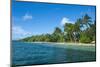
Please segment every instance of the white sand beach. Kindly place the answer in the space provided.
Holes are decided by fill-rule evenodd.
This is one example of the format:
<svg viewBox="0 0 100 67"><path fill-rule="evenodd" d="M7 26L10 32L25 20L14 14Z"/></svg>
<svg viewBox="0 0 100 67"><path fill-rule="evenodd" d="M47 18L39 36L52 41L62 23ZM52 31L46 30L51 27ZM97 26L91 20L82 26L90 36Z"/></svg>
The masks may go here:
<svg viewBox="0 0 100 67"><path fill-rule="evenodd" d="M59 45L70 45L83 46L95 46L97 44L87 43L76 43L64 42L26 42L29 43L48 43L52 45L52 44Z"/></svg>

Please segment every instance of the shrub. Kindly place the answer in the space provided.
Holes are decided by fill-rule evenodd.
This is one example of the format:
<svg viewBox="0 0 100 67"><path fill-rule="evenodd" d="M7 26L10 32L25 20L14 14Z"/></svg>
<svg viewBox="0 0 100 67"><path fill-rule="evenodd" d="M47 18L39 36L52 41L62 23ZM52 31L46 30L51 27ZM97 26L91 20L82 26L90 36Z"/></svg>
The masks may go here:
<svg viewBox="0 0 100 67"><path fill-rule="evenodd" d="M90 43L91 41L90 36L89 38L86 34L82 34L80 38L80 42L85 43Z"/></svg>

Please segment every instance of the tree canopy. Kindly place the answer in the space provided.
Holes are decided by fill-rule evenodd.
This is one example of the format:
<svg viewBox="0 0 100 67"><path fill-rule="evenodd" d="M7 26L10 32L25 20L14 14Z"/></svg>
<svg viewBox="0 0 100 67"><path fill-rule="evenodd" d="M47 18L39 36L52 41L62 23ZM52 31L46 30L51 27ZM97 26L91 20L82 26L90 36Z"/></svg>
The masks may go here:
<svg viewBox="0 0 100 67"><path fill-rule="evenodd" d="M74 23L65 23L63 27L64 29L64 31L63 31L58 27L55 28L53 33L51 34L48 33L39 35L33 35L32 37L28 37L20 40L21 41L33 42L37 41L46 42L73 42L77 41L75 42L89 43L93 41L95 41L95 37L96 33L95 35L96 31L96 21L93 22L91 19L91 17L89 17L86 13L82 18L78 18L76 22Z"/></svg>

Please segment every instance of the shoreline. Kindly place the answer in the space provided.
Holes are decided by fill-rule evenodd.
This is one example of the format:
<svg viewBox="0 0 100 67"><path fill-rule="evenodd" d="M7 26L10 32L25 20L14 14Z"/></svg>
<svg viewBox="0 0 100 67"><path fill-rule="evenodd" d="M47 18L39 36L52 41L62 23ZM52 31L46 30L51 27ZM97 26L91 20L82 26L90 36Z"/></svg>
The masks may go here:
<svg viewBox="0 0 100 67"><path fill-rule="evenodd" d="M46 44L46 43L58 45L69 45L82 46L95 46L95 44L89 43L80 43L68 42L25 42L28 43L39 43L44 44L42 43Z"/></svg>

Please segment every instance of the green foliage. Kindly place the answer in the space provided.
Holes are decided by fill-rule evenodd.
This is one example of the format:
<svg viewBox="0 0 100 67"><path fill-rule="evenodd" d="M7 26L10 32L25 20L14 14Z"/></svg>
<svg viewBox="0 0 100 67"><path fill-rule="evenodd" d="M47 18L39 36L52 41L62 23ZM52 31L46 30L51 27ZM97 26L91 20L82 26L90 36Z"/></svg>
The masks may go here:
<svg viewBox="0 0 100 67"><path fill-rule="evenodd" d="M90 37L86 36L88 35L84 33L82 33L80 37L80 42L85 43L90 43L91 41Z"/></svg>
<svg viewBox="0 0 100 67"><path fill-rule="evenodd" d="M53 34L61 34L62 32L60 28L56 27Z"/></svg>
<svg viewBox="0 0 100 67"><path fill-rule="evenodd" d="M93 24L91 21L91 16L90 18L87 14L85 15L81 18L77 19L78 20L74 23L65 23L64 28L63 26L64 30L63 32L59 27L57 27L55 28L53 33L51 34L46 34L36 35L22 39L19 41L33 42L39 42L37 41L42 42L76 42L74 41L85 43L89 43L93 41L95 41L95 37L96 33L95 35L96 29L96 28L95 24L96 26L96 20Z"/></svg>
<svg viewBox="0 0 100 67"><path fill-rule="evenodd" d="M70 23L66 23L64 26L64 32L67 32L66 36L68 37L71 42L72 42L73 38L73 33L75 30L75 25Z"/></svg>

